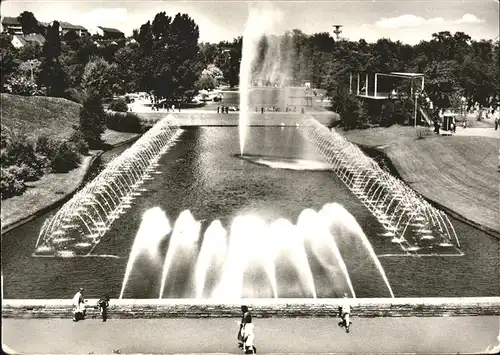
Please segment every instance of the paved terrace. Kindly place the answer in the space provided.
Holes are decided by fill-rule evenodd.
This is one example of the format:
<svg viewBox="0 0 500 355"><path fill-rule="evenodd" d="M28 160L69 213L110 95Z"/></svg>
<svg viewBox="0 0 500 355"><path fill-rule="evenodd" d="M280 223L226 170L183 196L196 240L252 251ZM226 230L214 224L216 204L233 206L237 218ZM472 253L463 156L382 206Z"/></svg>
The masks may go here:
<svg viewBox="0 0 500 355"><path fill-rule="evenodd" d="M324 318L313 318L301 319L279 318L255 319L256 344L259 354L282 353L425 353L485 353L488 347L493 354L493 346L498 345L500 317L490 316L475 317L379 318L354 318L349 335L337 325L338 319ZM89 319L75 323L68 319L7 319L2 321L2 342L17 353L86 354L112 353L118 350L122 353L227 353L241 353L237 347L236 333L238 328L233 319L111 319L105 323L96 319Z"/></svg>
<svg viewBox="0 0 500 355"><path fill-rule="evenodd" d="M353 325L349 335L337 325L337 313L338 299L307 300L301 299L274 300L254 299L245 301L252 309L256 331L256 343L260 353L448 353L482 353L500 344L500 297L484 298L455 298L357 299L353 301ZM111 300L109 321L103 324L93 306L97 300L92 299L88 301L88 315L86 320L75 323L71 321L71 300L3 300L2 342L18 353L111 353L119 349L122 353L238 353L235 336L238 327L235 323L239 317L239 301L225 304L204 300Z"/></svg>

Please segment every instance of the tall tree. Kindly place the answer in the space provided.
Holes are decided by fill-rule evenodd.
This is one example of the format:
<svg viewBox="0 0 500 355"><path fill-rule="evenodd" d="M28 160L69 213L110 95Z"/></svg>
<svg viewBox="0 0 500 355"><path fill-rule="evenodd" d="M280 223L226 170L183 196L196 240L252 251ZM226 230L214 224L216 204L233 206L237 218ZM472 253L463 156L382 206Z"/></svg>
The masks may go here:
<svg viewBox="0 0 500 355"><path fill-rule="evenodd" d="M24 11L17 18L20 23L22 27L23 34L27 35L28 34L38 33L42 33L42 28L33 13L28 11Z"/></svg>
<svg viewBox="0 0 500 355"><path fill-rule="evenodd" d="M147 91L154 91L157 96L171 100L184 100L194 96L196 83L199 75L198 54L198 48L199 29L195 22L186 14L177 14L173 19L164 12L160 12L155 17L152 23L148 22L142 25L137 36L142 51L141 70L142 76L141 84Z"/></svg>
<svg viewBox="0 0 500 355"><path fill-rule="evenodd" d="M41 71L39 79L41 85L47 88L47 94L50 96L63 97L68 86L67 83L67 76L63 69L58 57L61 55L61 42L59 32L59 23L55 21L47 27L46 36L46 40L43 47L42 53L43 59L40 67Z"/></svg>

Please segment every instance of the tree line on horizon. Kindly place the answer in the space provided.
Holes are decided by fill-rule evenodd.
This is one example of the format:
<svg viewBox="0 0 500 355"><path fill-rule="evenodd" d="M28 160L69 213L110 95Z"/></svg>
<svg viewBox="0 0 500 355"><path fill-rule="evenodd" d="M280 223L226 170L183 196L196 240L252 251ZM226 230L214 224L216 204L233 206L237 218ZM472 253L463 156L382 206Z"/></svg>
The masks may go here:
<svg viewBox="0 0 500 355"><path fill-rule="evenodd" d="M199 43L199 27L189 15L180 13L172 18L162 11L145 23L128 38L109 42L95 35L81 38L70 31L63 36L59 35L57 21L44 29L45 42L42 47L31 43L17 50L12 46L9 34L0 35L1 91L24 95L44 95L62 97L82 103L89 88L104 98L135 91L151 92L159 98L179 102L189 101L202 89L212 89L221 83L234 87L238 85L243 42L243 37L217 43ZM297 29L278 35L262 37L252 69L254 73L260 72L272 48L279 48L272 59L287 66L276 67L288 73L287 84L294 85L310 82L313 87L327 89L327 95L334 103L337 96L344 96L349 84L349 73L402 72L416 72L425 74L425 93L432 101L437 111L452 108L464 97L468 108L475 106L497 109L499 104L499 41L475 40L463 32L452 33L445 31L433 34L431 40L412 45L383 38L371 44L362 39L358 41L336 41L327 31L308 35ZM25 33L37 31L36 18L32 13L23 12L19 17Z"/></svg>

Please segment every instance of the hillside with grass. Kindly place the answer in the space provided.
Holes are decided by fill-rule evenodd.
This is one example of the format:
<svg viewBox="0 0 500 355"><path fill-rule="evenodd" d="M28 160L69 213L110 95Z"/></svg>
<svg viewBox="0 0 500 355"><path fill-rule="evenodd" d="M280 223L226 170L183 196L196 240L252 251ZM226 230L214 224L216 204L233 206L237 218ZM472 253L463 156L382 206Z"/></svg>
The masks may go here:
<svg viewBox="0 0 500 355"><path fill-rule="evenodd" d="M388 128L375 128L342 132L351 142L367 146L377 147L387 155L403 179L414 189L428 198L454 211L467 219L492 231L499 232L500 228L498 218L499 202L498 179L498 139L487 137L460 136L444 137L433 135L420 139L413 128L394 125Z"/></svg>
<svg viewBox="0 0 500 355"><path fill-rule="evenodd" d="M62 98L38 96L21 96L1 93L1 119L2 129L12 130L18 133L24 133L29 136L37 136L43 134L55 138L64 139L68 139L71 135L73 131L72 126L79 123L79 114L80 104Z"/></svg>

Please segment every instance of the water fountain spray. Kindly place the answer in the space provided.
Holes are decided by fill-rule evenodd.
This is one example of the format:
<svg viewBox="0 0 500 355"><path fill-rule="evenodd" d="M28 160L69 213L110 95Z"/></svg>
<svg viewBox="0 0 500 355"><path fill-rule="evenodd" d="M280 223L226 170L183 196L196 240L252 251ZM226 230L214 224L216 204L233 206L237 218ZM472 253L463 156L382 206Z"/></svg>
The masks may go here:
<svg viewBox="0 0 500 355"><path fill-rule="evenodd" d="M424 253L434 254L439 252L456 253L463 255L458 249L460 244L454 228L446 214L435 208L400 180L394 177L387 171L383 169L372 159L364 154L359 148L333 129L329 129L312 118L303 121L301 132L306 137L329 164L338 177L378 220L385 230L384 236L390 237L392 242L398 244L405 253L416 255Z"/></svg>
<svg viewBox="0 0 500 355"><path fill-rule="evenodd" d="M167 116L159 121L128 149L112 161L108 165L98 176L79 191L53 216L44 222L35 247L35 255L67 257L90 255L113 222L126 212L125 210L131 207L132 201L144 191L141 187L145 181L153 179L160 158L175 142L181 131L172 116Z"/></svg>

